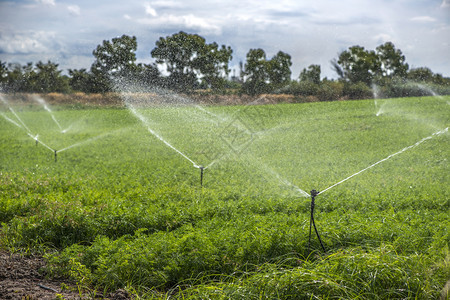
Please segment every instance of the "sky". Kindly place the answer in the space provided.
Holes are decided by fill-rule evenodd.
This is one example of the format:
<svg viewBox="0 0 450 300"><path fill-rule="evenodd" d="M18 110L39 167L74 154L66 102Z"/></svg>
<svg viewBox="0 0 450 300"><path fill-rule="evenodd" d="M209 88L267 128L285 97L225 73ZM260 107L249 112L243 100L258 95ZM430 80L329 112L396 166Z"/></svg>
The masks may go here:
<svg viewBox="0 0 450 300"><path fill-rule="evenodd" d="M269 60L280 50L292 56L292 78L296 80L302 70L312 64L321 65L322 77L337 78L329 61L338 57L339 53L356 44L370 50L388 41L392 42L405 56L410 68L428 67L434 72L450 78L450 0L272 0L232 0L216 1L182 0L154 1L128 0L124 1L112 0L0 0L0 61L10 63L45 62L49 60L58 64L61 70L89 68L94 60L92 51L105 40L124 35L136 36L138 44L137 62L150 63L154 61L150 54L158 38L170 36L181 31L202 36L209 43L230 46L234 52L230 66L239 75L239 62L244 62L249 49L263 48Z"/></svg>

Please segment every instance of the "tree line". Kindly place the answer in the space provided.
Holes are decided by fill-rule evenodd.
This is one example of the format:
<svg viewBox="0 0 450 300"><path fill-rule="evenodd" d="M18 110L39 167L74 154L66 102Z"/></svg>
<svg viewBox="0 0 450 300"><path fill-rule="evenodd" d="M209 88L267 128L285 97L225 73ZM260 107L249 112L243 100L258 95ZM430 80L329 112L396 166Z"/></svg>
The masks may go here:
<svg viewBox="0 0 450 300"><path fill-rule="evenodd" d="M339 54L337 58L331 60L331 65L338 76L338 80L321 79L321 66L313 64L302 70L297 79L292 80L291 63L291 55L281 51L269 59L263 49L250 49L246 56L246 61L239 64L239 73L230 76L230 67L233 51L229 46L219 45L215 42L208 44L204 38L196 34L189 34L181 31L170 36L159 38L150 54L155 62L148 64L136 63L137 40L135 36L124 35L110 40L105 40L93 50L94 61L89 70L85 69L69 69L65 76L56 63L50 61L26 64L8 63L0 61L0 87L3 92L27 92L48 93L52 92L69 93L73 92L96 93L106 93L114 90L113 82L125 78L129 81L136 81L143 85L160 87L186 93L200 90L215 93L239 93L253 95L268 93L283 93L309 97L316 97L321 100L332 100L342 98L358 98L371 97L375 85L387 97L420 95L423 91L418 84L409 84L412 82L431 85L441 94L450 94L450 79L434 73L429 68L423 67L410 69L401 50L396 48L393 43L387 42L379 46L374 50L367 50L360 46L353 46Z"/></svg>

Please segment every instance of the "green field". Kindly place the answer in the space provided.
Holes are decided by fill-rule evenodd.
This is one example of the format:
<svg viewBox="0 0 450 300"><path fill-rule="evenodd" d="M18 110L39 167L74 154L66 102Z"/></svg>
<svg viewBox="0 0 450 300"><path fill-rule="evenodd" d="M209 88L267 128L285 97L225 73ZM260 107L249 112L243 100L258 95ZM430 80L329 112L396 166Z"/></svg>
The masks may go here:
<svg viewBox="0 0 450 300"><path fill-rule="evenodd" d="M145 101L128 103L128 109L51 106L51 113L38 104L0 103L0 198L1 246L11 251L26 253L44 253L49 261L49 273L76 281L78 285L88 291L124 288L144 299L160 298L245 299L437 299L450 276L450 209L449 149L450 97L410 98L292 104L238 106L150 105ZM307 196L313 188L323 192L316 197L315 221L326 250L322 250L314 231L308 248L311 198ZM200 165L205 167L202 188L200 184ZM373 168L357 173L378 162ZM355 176L333 187L351 175Z"/></svg>

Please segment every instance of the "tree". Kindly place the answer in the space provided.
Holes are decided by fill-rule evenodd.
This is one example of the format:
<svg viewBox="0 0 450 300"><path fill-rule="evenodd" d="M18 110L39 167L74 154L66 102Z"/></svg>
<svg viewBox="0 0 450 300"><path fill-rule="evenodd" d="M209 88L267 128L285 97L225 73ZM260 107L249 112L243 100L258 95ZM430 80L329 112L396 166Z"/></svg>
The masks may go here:
<svg viewBox="0 0 450 300"><path fill-rule="evenodd" d="M289 84L290 82L291 72L290 67L292 64L290 55L281 51L280 51L268 61L266 58L266 54L263 49L250 49L247 54L243 72L244 80L242 87L243 92L252 95L266 93L280 88Z"/></svg>
<svg viewBox="0 0 450 300"><path fill-rule="evenodd" d="M122 35L121 37L114 38L110 41L104 40L102 44L97 46L93 53L95 60L91 67L91 71L94 77L94 85L93 87L96 92L105 92L110 90L111 79L119 79L122 77L129 77L136 69L136 56L135 52L137 49L137 40L135 36Z"/></svg>
<svg viewBox="0 0 450 300"><path fill-rule="evenodd" d="M246 62L244 66L244 75L245 80L242 87L244 92L251 95L261 94L262 93L267 92L269 79L267 68L266 55L263 49L250 49L246 57Z"/></svg>
<svg viewBox="0 0 450 300"><path fill-rule="evenodd" d="M40 61L36 65L35 72L32 72L30 76L29 81L31 84L31 91L36 92L46 93L53 92L69 92L69 86L68 79L61 75L62 71L58 69L58 64L50 62L49 60L46 64Z"/></svg>
<svg viewBox="0 0 450 300"><path fill-rule="evenodd" d="M83 68L79 70L73 69L69 69L69 76L70 74L69 85L71 86L72 90L87 93L89 93L93 91L93 81L94 79L92 73L87 72L87 70Z"/></svg>
<svg viewBox="0 0 450 300"><path fill-rule="evenodd" d="M8 71L6 79L6 83L4 83L4 92L32 92L34 87L32 81L34 75L34 71L33 64L30 62L23 66L18 63L8 63Z"/></svg>
<svg viewBox="0 0 450 300"><path fill-rule="evenodd" d="M362 82L369 86L374 81L379 83L388 81L394 78L406 79L409 66L405 61L405 57L399 49L396 49L392 42L387 42L377 47L375 51L371 50L365 50L364 47L358 46L353 46L339 54L338 60L332 60L331 62L332 66L341 79L350 83L354 84Z"/></svg>
<svg viewBox="0 0 450 300"><path fill-rule="evenodd" d="M393 77L406 78L409 65L405 61L405 57L402 53L400 49L395 49L393 42L386 42L385 44L381 45L376 48L376 52L379 62L377 66L380 68L377 72L379 76L384 77Z"/></svg>
<svg viewBox="0 0 450 300"><path fill-rule="evenodd" d="M206 87L211 88L217 90L223 89L226 82L226 79L230 71L228 67L229 63L232 58L232 49L223 45L219 48L218 44L214 42L215 43L209 44L205 44L203 54L197 58L199 59L196 62L196 68L201 72L202 76L202 81Z"/></svg>
<svg viewBox="0 0 450 300"><path fill-rule="evenodd" d="M157 86L162 85L160 72L156 64L139 64L136 66L136 70L133 75L133 76L135 80L141 82L142 84L146 84L152 86Z"/></svg>
<svg viewBox="0 0 450 300"><path fill-rule="evenodd" d="M8 69L5 62L2 62L0 59L0 84L7 82L8 70Z"/></svg>
<svg viewBox="0 0 450 300"><path fill-rule="evenodd" d="M339 56L337 63L334 62L335 69L342 79L351 83L355 83L362 82L368 85L370 85L377 71L381 69L379 60L375 51L366 51L364 47L358 46L352 46L347 50L343 51Z"/></svg>
<svg viewBox="0 0 450 300"><path fill-rule="evenodd" d="M300 82L310 82L316 84L320 84L321 78L321 69L320 65L315 65L313 64L308 67L308 69L304 68L301 72L299 78Z"/></svg>
<svg viewBox="0 0 450 300"><path fill-rule="evenodd" d="M434 75L431 69L430 69L426 67L418 67L420 68L415 68L410 70L407 75L408 79L418 82L431 82L433 79Z"/></svg>
<svg viewBox="0 0 450 300"><path fill-rule="evenodd" d="M167 70L170 74L168 80L171 87L177 90L182 90L187 91L193 89L202 81L206 86L215 88L223 86L223 79L229 72L228 65L231 58L232 51L230 47L225 47L223 44L220 49L217 43L207 44L204 38L196 34L189 34L182 31L165 38L161 38L156 42L156 46L151 52L151 56L156 59L156 63L165 66Z"/></svg>
<svg viewBox="0 0 450 300"><path fill-rule="evenodd" d="M292 66L291 57L289 54L279 51L268 63L267 70L271 87L271 90L275 90L283 87L289 84L291 80L291 72L290 67Z"/></svg>

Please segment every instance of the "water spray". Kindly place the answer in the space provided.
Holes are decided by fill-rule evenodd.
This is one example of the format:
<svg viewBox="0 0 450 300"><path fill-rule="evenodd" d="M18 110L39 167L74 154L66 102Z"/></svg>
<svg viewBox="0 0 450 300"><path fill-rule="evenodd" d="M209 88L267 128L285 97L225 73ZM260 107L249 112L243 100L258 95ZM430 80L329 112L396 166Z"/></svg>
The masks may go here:
<svg viewBox="0 0 450 300"><path fill-rule="evenodd" d="M46 111L51 115L51 117L60 130L62 131L63 129L60 124L55 117L52 110L49 107L44 99L38 96L33 96L33 99L43 106Z"/></svg>
<svg viewBox="0 0 450 300"><path fill-rule="evenodd" d="M317 193L317 195L322 193L332 188L337 186L353 177L358 175L367 170L389 159L410 149L415 147L428 140L433 138L434 137L445 133L448 132L448 127L439 131L435 132L431 135L422 139L414 144L404 148L401 150L388 156L385 158L351 175L344 179Z"/></svg>
<svg viewBox="0 0 450 300"><path fill-rule="evenodd" d="M381 163L393 157L406 151L419 145L427 140L431 139L434 137L448 132L448 127L444 129L439 131L438 131L427 137L426 137L412 145L408 146L397 152L392 154L381 160L353 174L342 180L323 190L319 192L319 191L313 189L310 193L311 197L311 210L310 223L309 234L308 249L310 249L311 238L312 228L313 226L321 246L324 251L326 251L319 234L315 224L314 218L315 198L317 196L332 188L337 186L344 182Z"/></svg>
<svg viewBox="0 0 450 300"><path fill-rule="evenodd" d="M315 198L320 192L314 189L310 191L311 197L311 210L310 221L309 236L308 249L310 249L311 238L312 226L314 227L315 231L321 246L324 252L326 251L319 234L315 224L314 218Z"/></svg>
<svg viewBox="0 0 450 300"><path fill-rule="evenodd" d="M132 105L128 104L127 104L132 113L139 119L140 119L142 123L146 126L148 131L154 136L157 138L167 146L179 154L194 165L196 167L198 166L194 161L185 154L176 148L171 144L163 138L163 137L150 127L150 125L147 119L135 109Z"/></svg>

